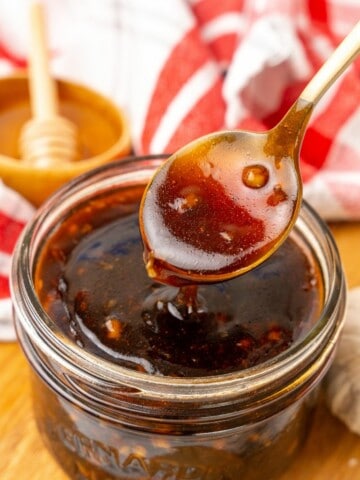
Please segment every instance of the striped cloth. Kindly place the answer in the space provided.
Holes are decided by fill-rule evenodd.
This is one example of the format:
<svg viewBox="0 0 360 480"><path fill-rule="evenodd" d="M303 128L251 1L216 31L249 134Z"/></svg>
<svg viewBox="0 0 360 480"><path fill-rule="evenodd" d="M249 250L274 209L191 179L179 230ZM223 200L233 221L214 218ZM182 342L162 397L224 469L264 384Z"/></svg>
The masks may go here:
<svg viewBox="0 0 360 480"><path fill-rule="evenodd" d="M311 77L360 17L360 0L202 0L79 0L68 2L60 0L44 0L48 16L49 41L52 53L51 66L54 75L87 85L110 97L125 110L130 120L134 149L137 154L171 152L185 143L205 133L224 128L268 129L281 118ZM353 64L324 97L316 108L305 137L301 154L301 170L305 184L304 195L325 219L360 219L360 62ZM17 69L26 67L27 50L28 0L0 1L0 75L5 75ZM20 230L33 210L12 192L0 184L0 314L0 319L9 316L8 277L12 248Z"/></svg>
<svg viewBox="0 0 360 480"><path fill-rule="evenodd" d="M12 307L10 299L9 284L8 278L11 266L11 255L18 237L29 218L33 215L34 208L14 191L9 189L0 180L0 340L12 340L15 338L13 326L11 321L12 315Z"/></svg>

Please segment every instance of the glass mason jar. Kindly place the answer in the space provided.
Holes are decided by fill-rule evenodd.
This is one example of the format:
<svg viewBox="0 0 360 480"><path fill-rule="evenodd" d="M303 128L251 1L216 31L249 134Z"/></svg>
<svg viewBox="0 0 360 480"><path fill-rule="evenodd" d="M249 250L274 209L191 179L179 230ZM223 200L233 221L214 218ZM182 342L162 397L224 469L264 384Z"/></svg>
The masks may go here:
<svg viewBox="0 0 360 480"><path fill-rule="evenodd" d="M44 311L35 292L33 276L39 252L53 229L77 206L96 196L125 185L145 185L155 169L163 161L161 157L142 157L108 165L85 175L67 185L45 203L24 232L14 254L12 278L12 293L18 338L31 367L36 421L45 443L64 470L73 479L109 480L114 479L129 480L260 480L276 478L297 454L308 432L312 412L317 400L320 382L332 362L344 316L345 300L344 278L338 253L330 232L314 211L305 202L292 234L302 241L319 264L323 285L323 306L317 321L306 335L286 350L273 358L250 368L229 374L190 378L171 377L142 373L119 366L90 353L65 336Z"/></svg>

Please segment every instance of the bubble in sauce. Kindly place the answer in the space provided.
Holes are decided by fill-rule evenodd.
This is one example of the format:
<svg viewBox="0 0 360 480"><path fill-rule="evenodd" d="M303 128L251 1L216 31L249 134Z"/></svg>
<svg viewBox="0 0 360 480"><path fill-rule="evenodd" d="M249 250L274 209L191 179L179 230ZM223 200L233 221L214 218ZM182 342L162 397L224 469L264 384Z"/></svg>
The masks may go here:
<svg viewBox="0 0 360 480"><path fill-rule="evenodd" d="M251 165L244 168L242 176L242 180L245 186L256 189L264 187L268 183L269 179L269 170L265 166L261 165Z"/></svg>

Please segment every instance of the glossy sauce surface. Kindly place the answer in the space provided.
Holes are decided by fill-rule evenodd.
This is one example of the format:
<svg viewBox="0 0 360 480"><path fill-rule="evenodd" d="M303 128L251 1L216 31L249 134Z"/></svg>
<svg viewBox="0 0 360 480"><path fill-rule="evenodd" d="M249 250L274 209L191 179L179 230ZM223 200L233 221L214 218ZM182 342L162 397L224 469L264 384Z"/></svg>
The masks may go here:
<svg viewBox="0 0 360 480"><path fill-rule="evenodd" d="M52 233L41 253L35 275L36 290L45 309L63 332L84 348L106 359L132 369L153 374L176 376L200 376L227 373L247 368L263 362L288 348L308 331L316 320L322 303L322 281L318 265L311 261L296 237L288 239L274 255L257 269L227 282L180 289L158 283L148 277L143 260L143 248L138 225L138 209L143 188L129 188L92 201L76 211Z"/></svg>

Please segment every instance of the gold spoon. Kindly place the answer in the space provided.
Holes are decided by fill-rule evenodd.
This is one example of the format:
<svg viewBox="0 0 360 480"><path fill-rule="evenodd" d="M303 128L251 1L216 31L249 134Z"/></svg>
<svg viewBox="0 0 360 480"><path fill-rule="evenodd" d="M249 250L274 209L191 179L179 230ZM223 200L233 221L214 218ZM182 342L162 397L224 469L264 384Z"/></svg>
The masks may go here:
<svg viewBox="0 0 360 480"><path fill-rule="evenodd" d="M299 151L305 130L314 106L338 77L360 52L360 21L312 79L279 124L270 130L262 133L243 131L225 131L213 133L195 140L172 155L157 171L145 190L140 207L140 229L144 244L144 256L149 276L161 282L179 286L188 284L217 282L229 279L249 271L269 257L287 237L298 215L302 197L302 185L299 168Z"/></svg>

